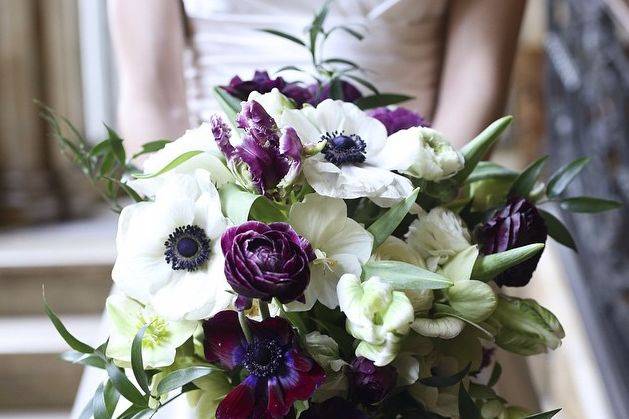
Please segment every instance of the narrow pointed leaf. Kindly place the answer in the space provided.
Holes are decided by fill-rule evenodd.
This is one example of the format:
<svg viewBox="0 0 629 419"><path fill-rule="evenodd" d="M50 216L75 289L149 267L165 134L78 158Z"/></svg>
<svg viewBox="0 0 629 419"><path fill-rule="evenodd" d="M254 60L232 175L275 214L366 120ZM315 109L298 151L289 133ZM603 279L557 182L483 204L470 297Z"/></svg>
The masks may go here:
<svg viewBox="0 0 629 419"><path fill-rule="evenodd" d="M591 197L583 196L581 197L576 197L566 198L560 201L560 207L565 210L580 213L594 213L603 212L616 209L622 206L621 202Z"/></svg>
<svg viewBox="0 0 629 419"><path fill-rule="evenodd" d="M544 220L546 224L548 231L549 236L551 237L559 243L576 251L577 251L576 244L571 234L568 229L564 226L562 222L552 214L544 210L538 209L539 214Z"/></svg>
<svg viewBox="0 0 629 419"><path fill-rule="evenodd" d="M461 150L461 152L465 160L465 167L455 175L453 179L462 184L473 171L481 159L483 159L497 140L500 134L511 124L513 116L505 116L492 123L476 137L464 146Z"/></svg>
<svg viewBox="0 0 629 419"><path fill-rule="evenodd" d="M476 261L472 274L472 279L475 279L487 282L506 270L528 259L541 251L544 247L544 243L535 243L491 255L479 256Z"/></svg>
<svg viewBox="0 0 629 419"><path fill-rule="evenodd" d="M241 101L237 98L231 95L221 87L218 86L213 88L213 94L224 112L232 123L235 123L236 116L241 110Z"/></svg>
<svg viewBox="0 0 629 419"><path fill-rule="evenodd" d="M158 140L142 144L142 149L131 157L134 159L142 155L146 154L153 153L160 150L166 146L171 141L166 139L161 139L163 140Z"/></svg>
<svg viewBox="0 0 629 419"><path fill-rule="evenodd" d="M142 353L142 343L145 332L149 325L144 325L136 334L133 340L131 350L131 360L132 370L137 382L146 395L150 393L149 382L147 375L144 369Z"/></svg>
<svg viewBox="0 0 629 419"><path fill-rule="evenodd" d="M467 392L464 386L460 384L459 389L459 396L458 400L459 414L460 419L482 419L479 408L478 408L473 400Z"/></svg>
<svg viewBox="0 0 629 419"><path fill-rule="evenodd" d="M300 45L305 46L307 45L300 39L293 35L280 31L273 29L268 29L264 28L266 29L259 29L259 31L271 34L285 39Z"/></svg>
<svg viewBox="0 0 629 419"><path fill-rule="evenodd" d="M134 386L121 369L114 364L109 362L106 367L107 372L112 383L121 395L130 402L143 406L147 406L147 401L137 388Z"/></svg>
<svg viewBox="0 0 629 419"><path fill-rule="evenodd" d="M369 226L368 231L373 235L374 239L373 248L377 249L391 234L395 230L405 217L416 200L419 192L419 188L416 188L407 198L393 206L373 223Z"/></svg>
<svg viewBox="0 0 629 419"><path fill-rule="evenodd" d="M113 416L117 405L119 400L120 394L110 380L107 380L104 387L104 397L105 405L110 418Z"/></svg>
<svg viewBox="0 0 629 419"><path fill-rule="evenodd" d="M363 273L365 277L378 276L384 281L392 285L396 290L408 290L419 291L429 289L443 289L452 286L453 282L441 275L405 262L393 261L369 261L363 267Z"/></svg>
<svg viewBox="0 0 629 419"><path fill-rule="evenodd" d="M484 161L480 161L467 179L465 183L471 183L482 180L489 179L508 179L515 180L519 175L514 171L492 162Z"/></svg>
<svg viewBox="0 0 629 419"><path fill-rule="evenodd" d="M45 297L45 293L42 296L45 311L57 331L68 345L73 349L77 351L85 354L94 352L94 348L84 343L73 336L67 329L63 324L59 318L49 306Z"/></svg>
<svg viewBox="0 0 629 419"><path fill-rule="evenodd" d="M105 403L104 390L104 386L102 382L97 388L94 397L92 401L93 405L93 411L94 419L109 419L112 417L110 416Z"/></svg>
<svg viewBox="0 0 629 419"><path fill-rule="evenodd" d="M188 383L217 371L217 367L203 366L195 366L181 369L172 372L164 377L159 383L157 387L157 393L161 395L166 394L171 391L179 388Z"/></svg>
<svg viewBox="0 0 629 419"><path fill-rule="evenodd" d="M539 177L544 166L549 156L543 156L531 164L517 177L512 186L509 195L512 196L527 197L530 193Z"/></svg>
<svg viewBox="0 0 629 419"><path fill-rule="evenodd" d="M590 161L590 158L584 157L575 160L563 166L551 176L546 189L546 193L549 198L554 198L560 195L565 189Z"/></svg>
<svg viewBox="0 0 629 419"><path fill-rule="evenodd" d="M444 376L433 376L419 379L420 383L427 386L440 388L441 387L449 387L454 385L460 382L464 378L468 375L471 365L469 362L467 366L460 371L450 376L442 377Z"/></svg>
<svg viewBox="0 0 629 419"><path fill-rule="evenodd" d="M542 413L535 414L533 415L527 416L523 419L549 419L553 417L559 412L563 409L556 409L554 410Z"/></svg>
<svg viewBox="0 0 629 419"><path fill-rule="evenodd" d="M355 102L356 106L364 110L380 107L392 105L404 102L412 99L414 97L400 94L384 93L376 94L362 97Z"/></svg>
<svg viewBox="0 0 629 419"><path fill-rule="evenodd" d="M491 375L488 381L488 385L489 387L493 387L498 381L502 373L502 368L500 363L496 362L495 363Z"/></svg>
<svg viewBox="0 0 629 419"><path fill-rule="evenodd" d="M144 179L153 178L163 174L173 169L192 158L204 152L203 151L197 150L193 150L184 153L180 155L174 159L169 163L157 172L152 174L134 174L134 177L138 179Z"/></svg>
<svg viewBox="0 0 629 419"><path fill-rule="evenodd" d="M78 351L73 350L71 351L67 351L61 354L61 358L65 361L77 364L92 366L93 367L103 369L105 368L105 361L100 356L93 354L85 354Z"/></svg>

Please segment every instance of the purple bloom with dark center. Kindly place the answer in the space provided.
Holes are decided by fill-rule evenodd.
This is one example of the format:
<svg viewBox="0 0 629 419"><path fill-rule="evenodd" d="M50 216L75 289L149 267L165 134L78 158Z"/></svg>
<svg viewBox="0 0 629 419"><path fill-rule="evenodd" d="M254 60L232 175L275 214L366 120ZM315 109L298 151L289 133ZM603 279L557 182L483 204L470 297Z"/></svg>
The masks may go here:
<svg viewBox="0 0 629 419"><path fill-rule="evenodd" d="M310 403L309 409L300 415L300 419L368 419L367 415L346 399L339 397L333 397L321 403Z"/></svg>
<svg viewBox="0 0 629 419"><path fill-rule="evenodd" d="M257 101L250 101L243 104L242 110L237 116L237 125L244 130L245 134L241 144L235 147L230 142L230 130L226 123L218 116L213 116L210 121L212 133L220 149L226 157L232 168L237 168L241 165L245 164L252 184L256 191L262 195L271 194L276 187L289 187L299 174L301 169L301 160L302 144L294 129L286 128L282 134L275 121Z"/></svg>
<svg viewBox="0 0 629 419"><path fill-rule="evenodd" d="M229 85L221 87L233 96L241 100L246 101L248 98L250 93L254 91L261 93L269 93L274 87L281 91L286 85L286 81L281 77L273 79L269 77L269 75L267 71L256 70L252 79L250 80L243 80L238 76L234 76L230 81Z"/></svg>
<svg viewBox="0 0 629 419"><path fill-rule="evenodd" d="M205 358L210 362L217 362L228 370L243 368L249 373L240 384L230 391L219 405L216 412L217 419L284 418L292 412L292 405L296 400L308 400L325 379L325 374L322 368L311 358L302 352L292 327L284 318L272 317L259 322L247 319L252 336L251 342L247 342L239 323L237 313L233 311L221 311L212 318L203 322Z"/></svg>
<svg viewBox="0 0 629 419"><path fill-rule="evenodd" d="M414 127L429 127L430 125L427 121L418 114L408 109L398 106L397 108L393 109L383 106L385 107L372 109L367 111L367 115L380 121L387 128L387 135L391 135L395 132Z"/></svg>
<svg viewBox="0 0 629 419"><path fill-rule="evenodd" d="M514 197L509 199L506 205L500 209L486 222L478 229L478 239L481 253L485 255L492 254L535 243L545 243L547 236L547 226L534 205L523 198ZM541 252L527 260L503 272L494 279L499 286L508 286L521 287L528 284L541 256Z"/></svg>
<svg viewBox="0 0 629 419"><path fill-rule="evenodd" d="M326 83L321 86L315 83L309 86L309 90L312 97L309 101L311 105L315 106L325 100L330 98L331 87L331 83ZM362 93L352 84L344 80L341 80L341 87L343 94L343 101L352 103L363 97Z"/></svg>
<svg viewBox="0 0 629 419"><path fill-rule="evenodd" d="M309 283L310 277L309 263L316 258L309 242L297 234L288 223L276 223L266 224L256 221L250 221L228 229L222 234L221 245L225 260L225 275L233 290L240 296L237 302L239 308L249 307L251 298L258 298L268 302L276 296L282 304L296 300L304 302L303 293Z"/></svg>
<svg viewBox="0 0 629 419"><path fill-rule="evenodd" d="M380 367L376 366L371 360L363 357L357 357L352 362L347 372L350 385L350 393L352 398L360 402L367 404L375 404L381 402L394 388L397 380L398 374L396 369L392 365L388 365Z"/></svg>

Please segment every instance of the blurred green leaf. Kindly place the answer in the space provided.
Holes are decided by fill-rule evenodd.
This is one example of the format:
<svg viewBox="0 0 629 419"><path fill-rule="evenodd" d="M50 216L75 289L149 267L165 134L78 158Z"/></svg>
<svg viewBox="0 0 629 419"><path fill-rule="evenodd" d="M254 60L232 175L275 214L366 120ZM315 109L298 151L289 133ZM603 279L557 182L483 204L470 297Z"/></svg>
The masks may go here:
<svg viewBox="0 0 629 419"><path fill-rule="evenodd" d="M142 353L142 343L145 332L149 325L147 324L142 327L137 333L132 341L131 354L131 360L132 370L136 380L141 389L147 394L150 394L149 381L146 372L144 371L144 367Z"/></svg>
<svg viewBox="0 0 629 419"><path fill-rule="evenodd" d="M265 28L261 29L258 29L259 31L271 34L293 42L302 46L306 46L306 44L300 39L293 35L278 30L272 29Z"/></svg>
<svg viewBox="0 0 629 419"><path fill-rule="evenodd" d="M502 368L500 363L499 362L495 362L491 375L488 381L488 385L489 387L493 387L498 381L502 373Z"/></svg>
<svg viewBox="0 0 629 419"><path fill-rule="evenodd" d="M165 139L153 141L143 144L141 150L132 156L133 160L134 159L142 155L156 152L164 148L167 144L172 141Z"/></svg>
<svg viewBox="0 0 629 419"><path fill-rule="evenodd" d="M220 189L219 193L221 200L221 204L224 215L230 219L235 224L240 224L246 222L248 219L251 208L254 203L260 196L241 189L236 185L232 183L228 183Z"/></svg>
<svg viewBox="0 0 629 419"><path fill-rule="evenodd" d="M431 387L441 388L442 387L449 387L454 385L460 382L464 378L468 375L471 366L472 365L468 363L465 368L450 376L433 376L425 378L420 378L419 381L422 384Z"/></svg>
<svg viewBox="0 0 629 419"><path fill-rule="evenodd" d="M235 124L236 119L236 115L241 111L241 101L237 98L231 95L220 86L214 87L212 92L220 106L230 120L232 124Z"/></svg>
<svg viewBox="0 0 629 419"><path fill-rule="evenodd" d="M473 183L477 181L488 179L506 179L515 180L519 175L514 171L492 162L486 161L480 161L466 180L466 183Z"/></svg>
<svg viewBox="0 0 629 419"><path fill-rule="evenodd" d="M76 364L91 366L96 368L105 369L105 362L101 356L93 354L87 354L77 351L73 350L71 351L67 351L61 354L61 358L65 361L70 362Z"/></svg>
<svg viewBox="0 0 629 419"><path fill-rule="evenodd" d="M404 102L412 99L414 97L400 94L384 93L380 93L369 96L365 96L358 99L355 103L358 107L364 110L387 106L396 104Z"/></svg>
<svg viewBox="0 0 629 419"><path fill-rule="evenodd" d="M112 362L108 362L106 366L107 372L112 383L118 391L124 398L133 403L142 406L147 406L147 401L145 398L126 376L123 371Z"/></svg>
<svg viewBox="0 0 629 419"><path fill-rule="evenodd" d="M559 243L576 251L577 251L576 244L569 231L563 224L563 223L552 214L548 212L538 208L538 211L540 215L544 220L548 229L548 234L555 240Z"/></svg>
<svg viewBox="0 0 629 419"><path fill-rule="evenodd" d="M49 306L46 299L44 290L42 293L42 297L45 311L57 331L68 345L73 349L77 351L85 354L94 352L94 348L84 343L76 338L68 331L59 318Z"/></svg>
<svg viewBox="0 0 629 419"><path fill-rule="evenodd" d="M416 188L408 197L396 204L379 217L375 222L371 224L367 230L372 234L374 239L373 246L374 250L378 248L392 233L402 221L416 201L420 188Z"/></svg>
<svg viewBox="0 0 629 419"><path fill-rule="evenodd" d="M186 384L219 370L217 367L209 366L193 366L174 371L165 376L159 383L157 386L157 393L161 395L166 394L181 387Z"/></svg>
<svg viewBox="0 0 629 419"><path fill-rule="evenodd" d="M565 198L560 201L560 207L565 210L580 213L597 213L617 209L622 206L622 203L616 201L597 198L584 196L576 197Z"/></svg>
<svg viewBox="0 0 629 419"><path fill-rule="evenodd" d="M560 195L565 189L590 161L589 157L584 157L575 160L563 166L553 174L548 182L546 193L549 198L554 198Z"/></svg>
<svg viewBox="0 0 629 419"><path fill-rule="evenodd" d="M365 79L364 78L349 74L347 74L344 76L356 82L370 90L374 95L381 95L379 91L375 85Z"/></svg>
<svg viewBox="0 0 629 419"><path fill-rule="evenodd" d="M104 386L102 382L97 388L94 396L92 401L93 403L93 409L94 419L110 419L111 417L107 409L105 402L104 391Z"/></svg>
<svg viewBox="0 0 629 419"><path fill-rule="evenodd" d="M132 415L131 419L146 419L150 418L154 415L156 411L152 409L147 408L137 413L133 416Z"/></svg>
<svg viewBox="0 0 629 419"><path fill-rule="evenodd" d="M172 170L183 163L200 154L204 151L196 150L192 150L194 151L189 151L182 154L177 157L157 172L152 174L134 174L134 178L143 179L153 178Z"/></svg>
<svg viewBox="0 0 629 419"><path fill-rule="evenodd" d="M549 419L553 417L559 412L563 409L557 409L553 410L528 416L522 419Z"/></svg>
<svg viewBox="0 0 629 419"><path fill-rule="evenodd" d="M355 63L349 60L341 58L330 58L322 61L322 63L329 64L343 64L353 68L358 68L359 66Z"/></svg>
<svg viewBox="0 0 629 419"><path fill-rule="evenodd" d="M549 156L543 156L532 163L516 178L510 190L509 195L512 196L524 197L524 198L528 197L541 173L542 170Z"/></svg>

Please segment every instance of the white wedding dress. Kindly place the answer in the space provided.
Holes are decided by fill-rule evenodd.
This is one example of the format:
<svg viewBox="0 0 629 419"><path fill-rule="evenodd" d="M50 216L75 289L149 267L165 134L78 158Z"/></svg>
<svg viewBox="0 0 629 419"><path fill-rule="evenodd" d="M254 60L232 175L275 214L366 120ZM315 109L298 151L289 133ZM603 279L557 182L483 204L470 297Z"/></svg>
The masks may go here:
<svg viewBox="0 0 629 419"><path fill-rule="evenodd" d="M191 126L197 125L218 109L212 95L212 86L228 84L234 74L248 80L256 69L267 69L270 73L286 65L308 66L309 56L305 49L282 39L255 30L262 28L271 28L301 36L312 18L313 11L323 4L325 0L182 0L188 32L188 50L185 57L185 75ZM335 0L326 24L330 26L337 24L353 25L366 35L362 42L340 31L329 38L324 53L326 57L340 57L357 62L360 66L371 71L365 76L384 92L404 93L416 97L408 105L430 121L433 115L441 68L445 24L448 0ZM99 370L91 368L86 370L79 389L71 417L76 419L100 382L107 377ZM159 411L155 418L195 418L195 413L183 397ZM283 75L290 82L297 73Z"/></svg>

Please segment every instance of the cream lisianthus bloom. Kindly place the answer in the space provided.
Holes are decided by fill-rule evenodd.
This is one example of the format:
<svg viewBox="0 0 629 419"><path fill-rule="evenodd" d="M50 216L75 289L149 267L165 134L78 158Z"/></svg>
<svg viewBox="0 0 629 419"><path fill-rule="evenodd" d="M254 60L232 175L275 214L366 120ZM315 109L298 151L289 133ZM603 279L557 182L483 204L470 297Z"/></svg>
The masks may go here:
<svg viewBox="0 0 629 419"><path fill-rule="evenodd" d="M142 356L145 369L165 367L171 365L175 359L176 349L192 336L199 322L186 320L178 321L170 321L156 314L150 306L142 306L139 302L122 295L113 295L107 298L106 305L107 320L109 327L109 338L106 350L106 355L114 359L120 366L129 367L131 362L131 351L132 343L137 333L143 326L148 325L143 337L142 348Z"/></svg>
<svg viewBox="0 0 629 419"><path fill-rule="evenodd" d="M454 148L438 131L425 127L413 127L393 133L386 141L392 145L383 152L381 158L387 161L391 160L399 164L400 158L406 158L402 171L414 177L432 181L438 181L451 177L464 167L464 159L461 153ZM404 150L403 156L389 154L396 150Z"/></svg>
<svg viewBox="0 0 629 419"><path fill-rule="evenodd" d="M393 290L393 288L378 277L373 277L362 283L356 275L346 274L341 277L337 286L340 310L347 316L346 329L351 335L361 341L356 349L356 355L370 359L378 366L386 365L393 361L399 351L404 337L410 331L410 326L414 319L413 307L407 296L402 292Z"/></svg>
<svg viewBox="0 0 629 419"><path fill-rule="evenodd" d="M169 143L165 147L149 156L143 163L143 175L155 175L174 160L186 153L197 151L201 152L170 170L158 176L142 179L142 178L129 181L129 185L134 188L137 192L150 197L154 196L157 190L170 176L177 174L192 174L198 169L204 169L210 173L212 181L219 187L233 179L233 175L225 164L223 156L215 142L210 123L204 123L198 127L187 130L183 136Z"/></svg>
<svg viewBox="0 0 629 419"><path fill-rule="evenodd" d="M471 237L468 230L459 216L453 212L443 207L435 207L427 214L424 212L419 214L417 220L413 221L406 236L407 243L417 251L424 259L429 270L434 271L441 265L448 261L448 259L471 246Z"/></svg>
<svg viewBox="0 0 629 419"><path fill-rule="evenodd" d="M292 206L289 216L289 223L297 232L308 240L314 250L316 258L310 265L310 282L304 293L306 303L293 302L288 305L289 310L300 311L309 310L317 300L332 310L338 306L337 285L340 277L344 274L349 273L360 276L362 272L362 265L369 259L373 245L373 236L354 220L347 217L347 207L343 200L312 194L308 194L303 201Z"/></svg>
<svg viewBox="0 0 629 419"><path fill-rule="evenodd" d="M125 294L143 303L150 303L160 315L170 319L182 319L195 320L205 318L229 306L233 298L223 272L224 259L220 246L220 238L227 225L227 219L223 216L217 190L210 180L210 173L198 169L193 175L175 174L169 177L157 191L154 202L140 202L124 208L120 216L116 241L117 257L111 277Z"/></svg>
<svg viewBox="0 0 629 419"><path fill-rule="evenodd" d="M408 196L413 188L411 182L406 178L391 171L407 169L404 148L399 142L391 143L387 141L386 127L379 121L371 117L353 104L327 98L316 107L308 106L298 110L285 110L282 115L281 122L282 127L293 127L304 145L308 150L325 139L326 143L321 151L303 161L303 171L308 182L317 193L326 196L347 199L367 197L382 206L388 206ZM387 155L386 160L381 157Z"/></svg>

